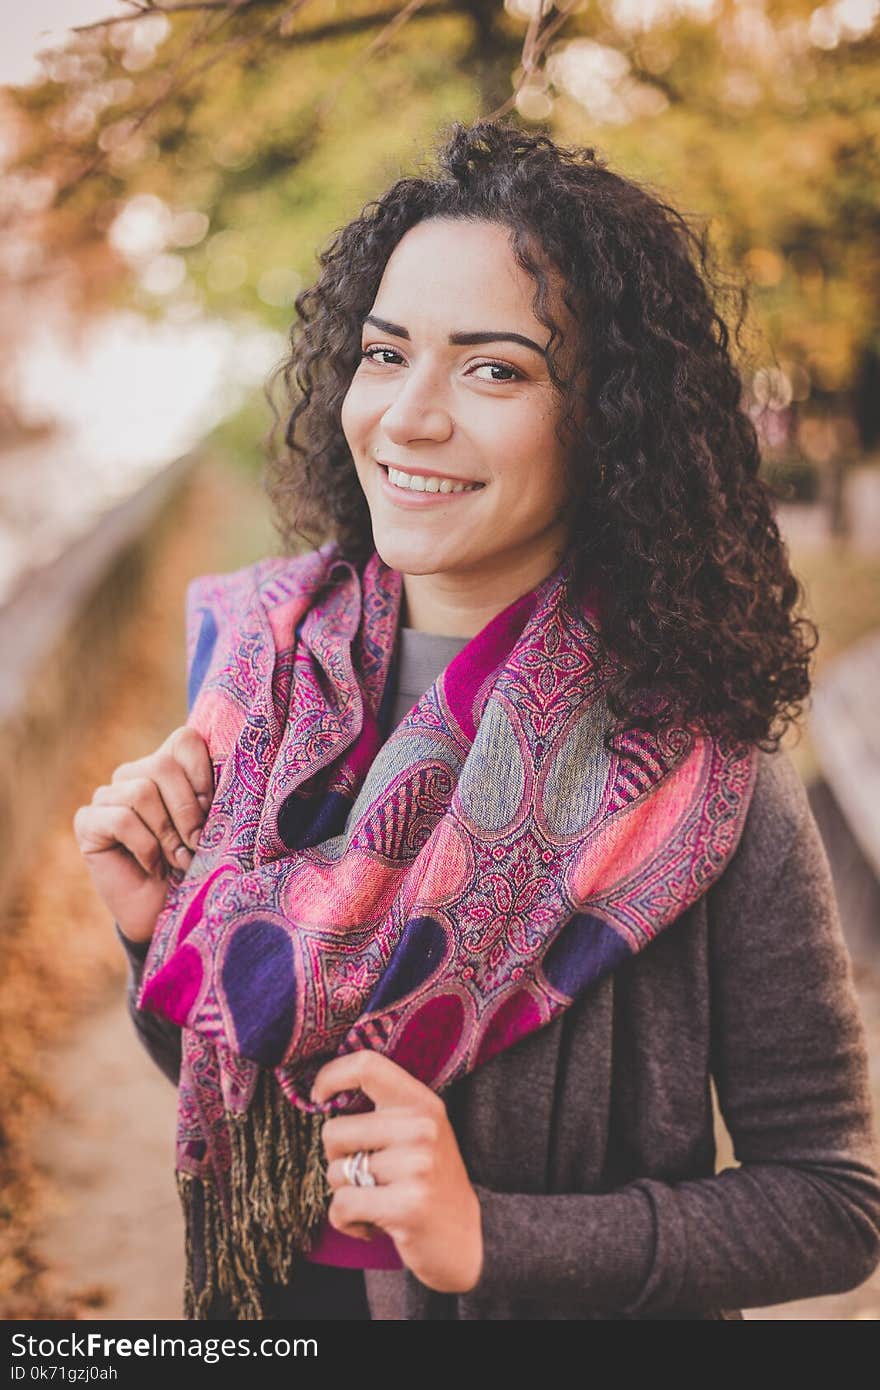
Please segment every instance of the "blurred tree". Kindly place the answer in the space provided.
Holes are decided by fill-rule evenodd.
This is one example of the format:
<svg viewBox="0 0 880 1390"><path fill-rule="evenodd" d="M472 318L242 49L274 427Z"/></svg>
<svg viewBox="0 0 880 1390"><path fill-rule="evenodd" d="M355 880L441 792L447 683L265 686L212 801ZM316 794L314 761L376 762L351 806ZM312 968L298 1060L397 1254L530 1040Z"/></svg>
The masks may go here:
<svg viewBox="0 0 880 1390"><path fill-rule="evenodd" d="M18 153L7 175L5 236L21 238L23 206L41 226L43 261L22 255L27 275L39 275L60 257L74 265L86 299L127 292L134 267L138 302L178 316L248 307L280 327L326 233L419 156L441 122L515 110L525 128L543 128L563 142L595 145L613 164L700 217L708 217L722 258L751 282L758 319L777 365L763 403L783 410L816 395L835 398L852 386L861 365L880 350L880 113L876 101L880 55L879 0L656 0L587 0L559 6L543 0L420 0L395 5L369 0L130 0L132 15L75 31L66 47L45 55L46 80L7 92L18 130Z"/></svg>

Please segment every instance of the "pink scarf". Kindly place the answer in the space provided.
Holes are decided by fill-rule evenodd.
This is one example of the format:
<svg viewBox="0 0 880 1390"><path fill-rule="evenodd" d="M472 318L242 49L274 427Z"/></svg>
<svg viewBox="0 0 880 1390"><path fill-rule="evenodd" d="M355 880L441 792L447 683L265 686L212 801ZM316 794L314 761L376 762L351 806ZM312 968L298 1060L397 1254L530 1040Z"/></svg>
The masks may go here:
<svg viewBox="0 0 880 1390"><path fill-rule="evenodd" d="M648 945L718 879L738 844L756 774L755 748L685 730L620 737L611 756L601 746L609 716L602 692L613 665L599 638L596 592L575 594L568 559L532 591L511 603L466 644L387 739L403 578L374 553L360 571L330 542L302 557L271 557L236 572L193 579L187 594L188 722L205 736L214 767L216 792L194 861L172 881L146 960L138 1003L183 1027L176 1170L187 1223L186 1317L207 1317L215 1295L226 1299L233 1317L260 1318L263 1281L288 1277L294 1248L307 1251L329 1205L319 1128L326 1113L370 1109L361 1092L342 1093L323 1106L308 1100L312 1078L328 1059L354 1049L376 1048L438 1092L555 1018L598 978Z"/></svg>

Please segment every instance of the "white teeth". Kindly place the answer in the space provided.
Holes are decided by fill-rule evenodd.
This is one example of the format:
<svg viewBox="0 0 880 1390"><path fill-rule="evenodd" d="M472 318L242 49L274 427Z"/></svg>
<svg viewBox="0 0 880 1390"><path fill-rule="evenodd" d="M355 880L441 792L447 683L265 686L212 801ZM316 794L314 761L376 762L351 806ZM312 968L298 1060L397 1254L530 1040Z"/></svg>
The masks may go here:
<svg viewBox="0 0 880 1390"><path fill-rule="evenodd" d="M454 483L450 480L436 477L425 478L418 475L410 475L402 471L389 467L388 472L389 480L395 485L404 489L419 491L440 492L447 493L478 489L482 484Z"/></svg>

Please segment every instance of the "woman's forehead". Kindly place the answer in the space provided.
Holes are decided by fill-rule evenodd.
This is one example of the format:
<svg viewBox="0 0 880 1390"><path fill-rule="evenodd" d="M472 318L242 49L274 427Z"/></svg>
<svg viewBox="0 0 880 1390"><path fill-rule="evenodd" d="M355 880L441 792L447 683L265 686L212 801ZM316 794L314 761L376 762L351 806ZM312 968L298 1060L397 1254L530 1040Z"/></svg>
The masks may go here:
<svg viewBox="0 0 880 1390"><path fill-rule="evenodd" d="M545 347L550 333L534 311L535 279L517 262L510 240L510 229L503 224L436 218L422 221L408 231L390 254L370 312L410 329L407 315L418 325L436 324L449 327L450 332L507 328L522 331ZM538 256L550 293L548 308L562 332L573 326L564 304L562 277L538 247L531 248ZM493 322L481 322L489 314ZM468 321L459 322L463 313Z"/></svg>

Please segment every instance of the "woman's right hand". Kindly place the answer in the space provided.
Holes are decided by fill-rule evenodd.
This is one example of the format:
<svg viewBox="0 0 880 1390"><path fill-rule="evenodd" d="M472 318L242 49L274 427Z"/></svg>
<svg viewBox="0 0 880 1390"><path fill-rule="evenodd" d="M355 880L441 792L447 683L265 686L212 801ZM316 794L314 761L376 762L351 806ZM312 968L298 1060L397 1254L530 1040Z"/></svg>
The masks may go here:
<svg viewBox="0 0 880 1390"><path fill-rule="evenodd" d="M213 766L204 738L194 729L185 725L175 729L153 754L117 766L108 785L98 786L89 805L79 807L73 819L73 830L98 892L126 937L137 942L149 942L168 894L168 869L187 870L214 794Z"/></svg>

